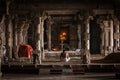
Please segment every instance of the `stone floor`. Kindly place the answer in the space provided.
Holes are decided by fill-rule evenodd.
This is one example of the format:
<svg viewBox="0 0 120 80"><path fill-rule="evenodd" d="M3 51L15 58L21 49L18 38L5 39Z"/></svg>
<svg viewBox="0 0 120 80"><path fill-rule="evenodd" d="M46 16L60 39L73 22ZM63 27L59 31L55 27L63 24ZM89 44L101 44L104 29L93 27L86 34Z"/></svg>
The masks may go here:
<svg viewBox="0 0 120 80"><path fill-rule="evenodd" d="M91 67L91 71L90 72L86 72L83 76L82 74L76 75L71 74L67 75L62 74L57 75L53 74L55 75L47 74L48 75L44 74L33 74L17 73L11 74L13 73L7 73L7 74L5 73L3 77L0 80L118 80L120 79L116 79L115 73L117 72L112 71L114 72L105 73L107 72L103 73L105 72L100 72L96 71L102 69L100 68L107 70L105 69L109 69L106 71L111 71L109 70L113 69L113 67L119 68L120 64L116 64L112 63L113 64L93 63L89 64L91 65L87 65L85 66L89 68L90 69ZM72 60L66 63L67 62L60 62L59 59L49 59L51 60L45 59L47 60L42 61L42 64L37 64L38 67L42 65L46 65L49 67L49 65L53 67L59 65L65 65L70 66L68 65L72 66L70 65L74 66L77 65L75 66L79 65L83 65L85 64L81 64L81 60L77 58L73 58L75 59L70 59ZM15 61L13 62L9 62L9 64L3 64L6 65L9 67L16 67L16 66L22 70L25 70L20 68L26 67L33 68L33 67L36 68L36 65L32 65L34 64L28 62L24 62L20 63L20 62ZM104 57L97 55L92 55L91 57L92 59L90 60L94 60L101 59ZM15 69L10 69L13 70ZM44 67L46 66L42 66ZM19 70L18 68L17 70ZM103 65L105 66L102 66ZM94 72L91 72L92 71Z"/></svg>
<svg viewBox="0 0 120 80"><path fill-rule="evenodd" d="M115 73L87 73L84 75L40 75L26 74L5 74L0 80L120 80L116 78Z"/></svg>

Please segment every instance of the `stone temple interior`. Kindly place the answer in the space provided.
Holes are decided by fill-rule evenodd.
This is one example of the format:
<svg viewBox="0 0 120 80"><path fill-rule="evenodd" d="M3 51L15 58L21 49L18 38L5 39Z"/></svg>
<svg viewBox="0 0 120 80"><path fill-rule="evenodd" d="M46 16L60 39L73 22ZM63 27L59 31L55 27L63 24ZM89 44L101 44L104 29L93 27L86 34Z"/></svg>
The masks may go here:
<svg viewBox="0 0 120 80"><path fill-rule="evenodd" d="M18 59L18 52L20 44L27 44L31 45L33 49L35 49L39 50L40 57L42 61L46 55L46 54L53 53L58 53L64 49L71 52L79 51L80 52L82 56L87 56L82 58L85 62L86 63L90 63L90 60L91 56L89 55L97 55L104 56L104 57L110 54L117 53L119 53L120 49L120 5L120 0L0 0L0 52L1 56L2 56L4 52L3 47L5 44L6 48L6 54L8 58L8 60L14 59ZM118 57L117 55L115 58Z"/></svg>

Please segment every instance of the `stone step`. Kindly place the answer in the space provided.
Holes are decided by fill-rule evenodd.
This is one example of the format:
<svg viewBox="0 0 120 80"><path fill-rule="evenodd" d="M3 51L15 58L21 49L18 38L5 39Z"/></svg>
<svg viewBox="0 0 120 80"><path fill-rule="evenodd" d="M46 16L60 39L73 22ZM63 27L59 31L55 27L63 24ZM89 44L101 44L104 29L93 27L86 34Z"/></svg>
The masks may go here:
<svg viewBox="0 0 120 80"><path fill-rule="evenodd" d="M9 65L5 64L7 65L2 65L2 72L5 73L15 73L26 72L31 73L33 72L42 74L40 73L48 73L46 74L50 73L54 73L55 75L55 73L64 74L84 74L86 72L120 72L120 66L119 64L113 65L89 65L91 64L83 65L82 64L76 65L13 65L7 64Z"/></svg>
<svg viewBox="0 0 120 80"><path fill-rule="evenodd" d="M53 74L62 74L62 69L50 69L50 72L48 73Z"/></svg>
<svg viewBox="0 0 120 80"><path fill-rule="evenodd" d="M70 74L85 74L85 71L82 69L39 69L39 73L40 75L43 74L65 74L63 75Z"/></svg>

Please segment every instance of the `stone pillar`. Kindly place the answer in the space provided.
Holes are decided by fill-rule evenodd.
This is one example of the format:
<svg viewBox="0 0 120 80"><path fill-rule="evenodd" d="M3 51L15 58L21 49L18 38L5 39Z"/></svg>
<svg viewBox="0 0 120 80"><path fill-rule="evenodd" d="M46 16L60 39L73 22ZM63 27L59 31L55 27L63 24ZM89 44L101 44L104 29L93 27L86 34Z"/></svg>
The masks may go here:
<svg viewBox="0 0 120 80"><path fill-rule="evenodd" d="M11 17L12 16L8 15L6 17L6 40L7 52L7 56L9 60L12 59L12 54L13 40L13 27Z"/></svg>
<svg viewBox="0 0 120 80"><path fill-rule="evenodd" d="M105 30L104 41L104 48L105 50L104 55L106 55L110 52L108 51L109 45L109 33L108 35L109 31L107 30Z"/></svg>
<svg viewBox="0 0 120 80"><path fill-rule="evenodd" d="M101 19L101 22L99 23L101 28L101 42L102 40L101 44L102 42L101 47L101 54L104 56L109 55L107 54L113 52L113 22L110 18L108 19Z"/></svg>
<svg viewBox="0 0 120 80"><path fill-rule="evenodd" d="M103 23L100 23L101 33L101 44L100 51L101 49L101 54L104 55L104 27Z"/></svg>
<svg viewBox="0 0 120 80"><path fill-rule="evenodd" d="M47 20L47 33L48 45L47 44L48 50L51 50L51 27L52 23L50 15Z"/></svg>
<svg viewBox="0 0 120 80"><path fill-rule="evenodd" d="M40 40L41 46L40 44L41 52L41 59L44 60L45 59L44 48L44 26L43 28L44 24L44 17L41 17L40 20L40 30L41 34L40 32L41 37L40 35Z"/></svg>
<svg viewBox="0 0 120 80"><path fill-rule="evenodd" d="M36 31L37 29L36 34L36 48L39 52L39 60L41 65L41 61L43 58L44 52L43 54L44 42L44 38L43 40L44 36L44 33L43 35L44 28L43 27L44 21L42 17L39 17L38 21L38 25Z"/></svg>
<svg viewBox="0 0 120 80"><path fill-rule="evenodd" d="M85 34L85 40L84 38L85 42L85 48L84 53L86 57L85 62L85 63L89 64L90 62L90 49L89 51L90 47L90 30L89 21L92 17L93 16L88 16L88 18L86 18L85 23L85 31L84 36Z"/></svg>
<svg viewBox="0 0 120 80"><path fill-rule="evenodd" d="M107 34L108 34L107 26L108 28L109 26L108 20L104 20L103 22L104 28L104 34L105 32L104 37L104 54L105 56L108 52L107 47L108 49L108 43L107 45L108 41L109 38Z"/></svg>
<svg viewBox="0 0 120 80"><path fill-rule="evenodd" d="M41 18L39 18L38 22L39 21L38 25L37 23L36 34L36 49L40 51L41 50L40 45L40 23ZM40 52L40 54L41 54L41 53Z"/></svg>
<svg viewBox="0 0 120 80"><path fill-rule="evenodd" d="M78 25L78 32L79 44L79 48L81 44L82 49L81 52L82 56L81 54L82 57L81 57L84 64L89 64L90 62L90 27L89 22L92 18L93 20L93 18L88 11L83 11L85 10L81 11L82 12L78 13L77 17L78 21L79 19L81 24Z"/></svg>
<svg viewBox="0 0 120 80"><path fill-rule="evenodd" d="M13 30L13 52L16 59L18 58L18 47L17 49L18 44L17 43L18 39L17 32L18 30L17 29L18 17L15 17L14 21L13 22L14 25Z"/></svg>
<svg viewBox="0 0 120 80"><path fill-rule="evenodd" d="M14 35L14 39L13 50L14 56L17 60L18 56L18 50L17 45L18 47L17 42L18 38L17 37L17 30L15 30Z"/></svg>
<svg viewBox="0 0 120 80"><path fill-rule="evenodd" d="M6 44L5 40L6 42L5 37L5 16L4 14L0 23L0 37L2 40L2 45L5 45Z"/></svg>
<svg viewBox="0 0 120 80"><path fill-rule="evenodd" d="M51 24L49 24L48 31L48 49L51 50Z"/></svg>
<svg viewBox="0 0 120 80"><path fill-rule="evenodd" d="M113 43L114 40L113 33L113 20L110 20L110 52L113 52L114 41ZM119 25L119 24L118 23L118 25ZM119 32L119 29L118 30Z"/></svg>
<svg viewBox="0 0 120 80"><path fill-rule="evenodd" d="M37 33L36 38L36 48L39 52L39 60L41 65L41 60L43 59L44 53L43 52L44 44L43 40L44 42L43 36L44 38L43 34L44 36L43 31L44 31L43 27L44 21L42 17L41 18L40 16L38 21L39 21L36 31L37 29L36 33L37 31L36 35Z"/></svg>
<svg viewBox="0 0 120 80"><path fill-rule="evenodd" d="M5 45L5 21L4 23L5 19L5 16L3 16L1 21L0 24L0 78L2 76L1 67L1 65L3 57L3 45Z"/></svg>
<svg viewBox="0 0 120 80"><path fill-rule="evenodd" d="M105 32L104 37L104 55L107 55L108 53L108 49L109 45L108 42L109 44L109 39L110 39L108 35L110 30L109 20L105 20L103 21L104 29L104 34Z"/></svg>
<svg viewBox="0 0 120 80"><path fill-rule="evenodd" d="M78 41L78 47L79 49L83 49L84 45L83 47L84 42L83 38L84 34L83 35L84 31L84 28L83 30L84 26L83 25L84 21L83 18L84 20L83 15L84 14L82 14L79 12L78 12L75 18L76 18L77 24L76 23L77 27L77 31ZM82 45L82 43L83 43L83 44Z"/></svg>
<svg viewBox="0 0 120 80"><path fill-rule="evenodd" d="M89 52L90 48L90 30L89 19L86 24L86 40L87 44L86 42L86 47Z"/></svg>
<svg viewBox="0 0 120 80"><path fill-rule="evenodd" d="M81 49L81 25L80 24L76 25L78 26L77 35L78 33L78 41L79 39L78 44L78 48Z"/></svg>
<svg viewBox="0 0 120 80"><path fill-rule="evenodd" d="M114 32L114 52L116 52L118 50L119 46L119 37L120 39L119 34L120 36L119 31L119 20L116 18L114 18L114 29L115 29ZM111 23L112 25L113 23L113 22Z"/></svg>

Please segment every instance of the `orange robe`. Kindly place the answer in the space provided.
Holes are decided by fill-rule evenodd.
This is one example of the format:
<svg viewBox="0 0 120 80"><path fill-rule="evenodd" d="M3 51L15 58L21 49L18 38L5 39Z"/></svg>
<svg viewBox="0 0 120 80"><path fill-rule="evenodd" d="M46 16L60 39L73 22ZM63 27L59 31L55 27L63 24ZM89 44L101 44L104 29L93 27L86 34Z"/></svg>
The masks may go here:
<svg viewBox="0 0 120 80"><path fill-rule="evenodd" d="M28 57L30 59L33 53L33 49L30 45L26 44L20 44L18 53L19 57Z"/></svg>

